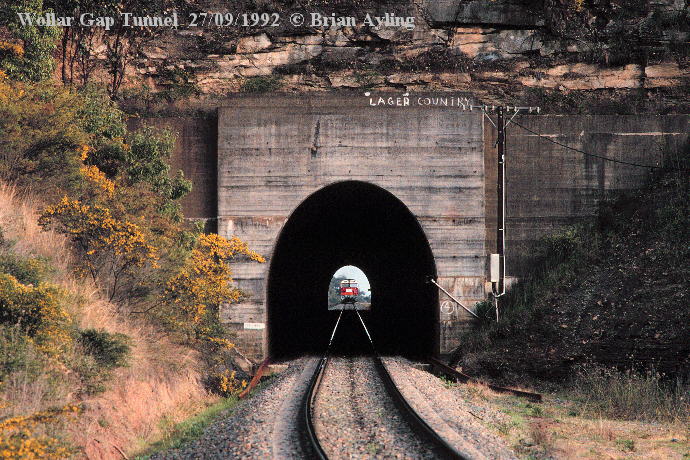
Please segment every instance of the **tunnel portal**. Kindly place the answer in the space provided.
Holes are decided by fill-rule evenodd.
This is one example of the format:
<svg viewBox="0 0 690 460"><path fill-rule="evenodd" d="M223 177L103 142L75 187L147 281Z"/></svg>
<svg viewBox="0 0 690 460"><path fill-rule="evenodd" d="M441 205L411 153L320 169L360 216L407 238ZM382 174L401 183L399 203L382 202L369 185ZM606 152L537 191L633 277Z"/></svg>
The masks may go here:
<svg viewBox="0 0 690 460"><path fill-rule="evenodd" d="M434 259L427 239L418 222L402 202L386 190L366 182L348 181L330 185L314 193L298 206L287 221L278 238L269 269L267 291L267 334L269 355L274 361L324 351L339 312L328 310L326 295L331 277L335 270L344 265L354 265L362 269L368 276L374 295L370 311L362 313L378 351L387 354L400 354L411 357L433 355L438 349L438 292L426 279L436 275ZM366 353L369 349L356 316L350 311L343 319L337 337L338 351L347 354Z"/></svg>

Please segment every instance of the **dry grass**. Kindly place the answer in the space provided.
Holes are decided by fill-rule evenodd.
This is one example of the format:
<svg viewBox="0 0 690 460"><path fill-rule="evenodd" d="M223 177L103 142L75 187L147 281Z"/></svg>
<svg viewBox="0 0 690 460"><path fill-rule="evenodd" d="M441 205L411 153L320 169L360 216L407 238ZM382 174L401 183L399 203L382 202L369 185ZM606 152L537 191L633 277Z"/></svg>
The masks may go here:
<svg viewBox="0 0 690 460"><path fill-rule="evenodd" d="M106 391L84 401L85 411L67 430L73 443L84 448L89 459L123 458L118 449L131 450L135 441L155 438L158 433L160 418L178 420L192 413L199 405L216 399L205 391L200 383L199 358L192 350L173 344L152 327L131 321L118 315L115 306L103 300L97 285L87 279L76 279L70 268L71 255L64 237L53 232L44 232L37 224L37 209L41 209L41 202L30 196L18 197L14 188L0 183L0 226L6 238L16 241L12 251L24 256L40 256L46 258L56 269L50 280L70 294L69 311L82 328L93 328L127 334L132 340L132 358L129 367L116 371ZM75 401L77 397L67 374L61 388L42 380L23 378L20 372L5 383L2 396L11 403L10 408L3 411L4 416L34 412L48 407ZM197 401L196 406L189 401Z"/></svg>
<svg viewBox="0 0 690 460"><path fill-rule="evenodd" d="M575 378L572 392L590 414L603 414L609 417L631 420L665 421L674 423L690 423L690 380L678 378L672 381L666 381L656 372L621 372L614 369L593 366L581 367Z"/></svg>
<svg viewBox="0 0 690 460"><path fill-rule="evenodd" d="M485 417L482 423L504 439L520 458L539 459L619 459L623 458L664 460L671 459L685 460L690 458L690 425L686 419L666 419L654 421L636 421L611 418L602 413L592 414L586 403L565 399L562 395L544 394L544 402L540 404L528 403L523 399L504 394L499 394L475 385L458 385L458 389L470 403L484 408L485 413L494 412L494 417Z"/></svg>

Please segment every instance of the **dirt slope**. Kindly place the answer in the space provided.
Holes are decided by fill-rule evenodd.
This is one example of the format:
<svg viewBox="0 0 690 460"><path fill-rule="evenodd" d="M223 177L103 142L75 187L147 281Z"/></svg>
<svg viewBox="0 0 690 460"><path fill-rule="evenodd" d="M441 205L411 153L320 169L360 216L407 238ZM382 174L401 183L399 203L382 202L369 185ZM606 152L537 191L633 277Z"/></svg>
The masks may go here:
<svg viewBox="0 0 690 460"><path fill-rule="evenodd" d="M590 228L579 230L543 243L567 253L561 262L546 267L542 273L520 284L509 297L507 308L512 308L501 323L485 322L467 335L454 357L467 371L505 380L519 379L528 376L541 379L559 380L567 377L576 364L591 363L624 369L654 369L665 374L686 375L690 369L690 303L688 259L689 249L688 177L686 172L673 177L668 175L654 182L647 190L603 204L598 222Z"/></svg>

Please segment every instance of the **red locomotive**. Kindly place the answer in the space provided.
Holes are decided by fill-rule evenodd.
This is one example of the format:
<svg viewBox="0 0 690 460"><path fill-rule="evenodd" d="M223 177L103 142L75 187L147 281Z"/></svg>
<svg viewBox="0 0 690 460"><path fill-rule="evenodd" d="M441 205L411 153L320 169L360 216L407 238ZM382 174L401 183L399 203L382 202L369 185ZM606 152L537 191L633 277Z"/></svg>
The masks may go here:
<svg viewBox="0 0 690 460"><path fill-rule="evenodd" d="M356 280L350 279L345 279L340 282L339 292L341 297L341 303L355 303L359 294L358 284Z"/></svg>

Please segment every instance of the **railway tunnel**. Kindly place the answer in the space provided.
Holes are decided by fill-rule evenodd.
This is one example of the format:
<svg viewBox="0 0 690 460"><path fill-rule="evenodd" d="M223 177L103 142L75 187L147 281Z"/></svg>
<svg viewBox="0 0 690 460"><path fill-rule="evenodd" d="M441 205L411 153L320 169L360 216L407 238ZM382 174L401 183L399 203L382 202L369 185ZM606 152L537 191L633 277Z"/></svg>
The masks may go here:
<svg viewBox="0 0 690 460"><path fill-rule="evenodd" d="M307 354L317 354L324 351L338 316L338 311L329 311L326 298L330 279L336 270L345 265L354 265L365 272L374 293L370 310L362 314L378 351L384 354L400 354L411 357L433 355L438 349L438 291L427 280L429 276L435 276L435 262L427 239L417 220L402 202L383 188L365 182L347 181L327 186L312 194L296 208L283 227L276 244L270 264L267 288L267 335L269 356L275 361ZM339 352L346 354L362 354L369 350L362 328L352 311L343 318L336 337Z"/></svg>

